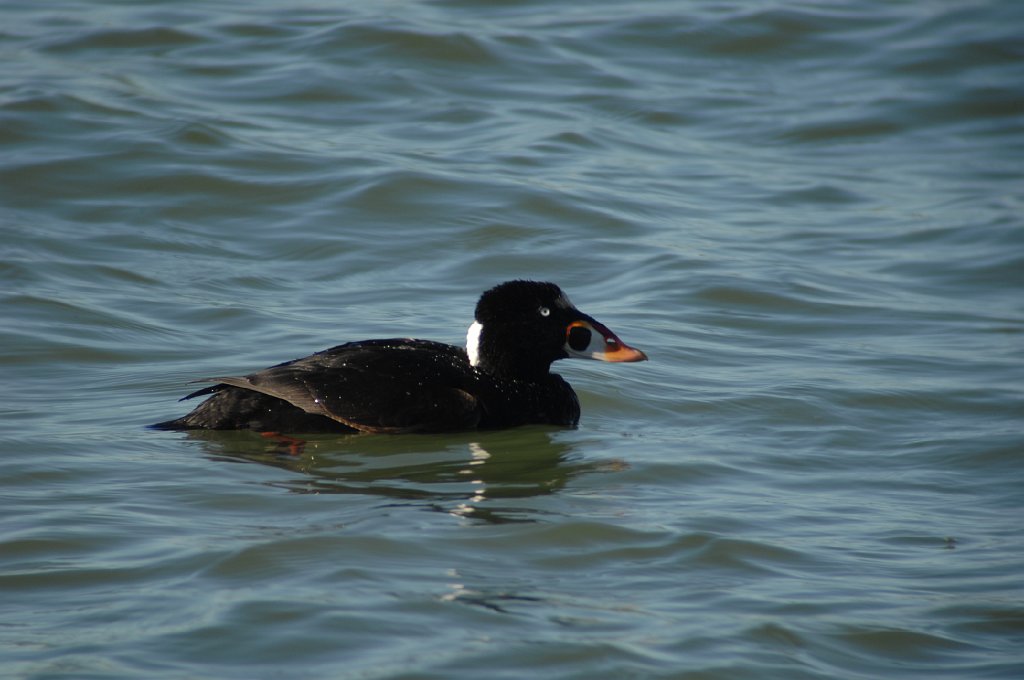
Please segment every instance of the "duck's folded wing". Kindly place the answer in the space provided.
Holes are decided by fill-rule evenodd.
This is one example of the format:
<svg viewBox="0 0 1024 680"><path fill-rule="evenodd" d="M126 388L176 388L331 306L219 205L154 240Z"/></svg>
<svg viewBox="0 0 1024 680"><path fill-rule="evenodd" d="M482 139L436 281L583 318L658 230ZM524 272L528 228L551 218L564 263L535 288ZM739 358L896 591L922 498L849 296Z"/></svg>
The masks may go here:
<svg viewBox="0 0 1024 680"><path fill-rule="evenodd" d="M220 377L211 379L220 383L264 393L286 401L308 412L325 416L361 431L383 433L429 432L474 428L480 420L482 409L471 387L472 369L467 371L465 361L452 348L434 343L405 344L352 343L242 377Z"/></svg>

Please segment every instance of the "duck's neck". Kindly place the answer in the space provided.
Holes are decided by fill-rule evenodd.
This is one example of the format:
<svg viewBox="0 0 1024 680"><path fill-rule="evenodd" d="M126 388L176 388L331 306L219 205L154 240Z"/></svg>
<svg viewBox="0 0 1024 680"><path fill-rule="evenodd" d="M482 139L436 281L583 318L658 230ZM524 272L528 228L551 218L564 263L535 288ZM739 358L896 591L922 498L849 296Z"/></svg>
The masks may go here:
<svg viewBox="0 0 1024 680"><path fill-rule="evenodd" d="M506 379L535 382L540 382L549 376L551 361L543 359L534 353L498 351L481 323L474 321L467 331L466 351L471 365L481 372Z"/></svg>

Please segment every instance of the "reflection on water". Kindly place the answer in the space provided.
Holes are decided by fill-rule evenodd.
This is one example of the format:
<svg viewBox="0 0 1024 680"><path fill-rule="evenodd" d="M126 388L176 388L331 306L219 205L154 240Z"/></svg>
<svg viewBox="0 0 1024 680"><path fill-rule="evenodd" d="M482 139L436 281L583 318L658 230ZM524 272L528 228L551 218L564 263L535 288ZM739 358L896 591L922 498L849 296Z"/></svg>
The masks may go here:
<svg viewBox="0 0 1024 680"><path fill-rule="evenodd" d="M368 494L385 498L397 504L421 504L431 509L494 523L532 521L539 510L516 507L515 500L553 493L563 489L575 475L619 468L622 463L605 461L589 462L573 459L574 444L559 440L560 430L527 427L508 431L446 435L377 435L319 436L306 439L303 445L265 440L250 432L193 431L188 436L202 441L207 455L217 460L266 464L296 473L296 478L266 483L298 493Z"/></svg>

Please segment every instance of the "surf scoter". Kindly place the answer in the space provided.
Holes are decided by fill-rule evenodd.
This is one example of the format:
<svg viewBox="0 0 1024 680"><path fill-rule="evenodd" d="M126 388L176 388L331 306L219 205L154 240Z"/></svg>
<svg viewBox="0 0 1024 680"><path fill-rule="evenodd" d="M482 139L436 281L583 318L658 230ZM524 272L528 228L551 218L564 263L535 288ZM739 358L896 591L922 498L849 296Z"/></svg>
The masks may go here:
<svg viewBox="0 0 1024 680"><path fill-rule="evenodd" d="M559 287L551 283L517 280L500 284L480 296L465 349L437 342L411 339L386 339L351 342L242 377L218 377L200 380L213 383L182 398L212 395L187 415L151 426L163 430L215 429L224 430L244 429L282 433L326 433L345 432L400 433L502 428L535 423L576 428L580 414L578 398L566 380L548 371L553 361L569 357L618 362L646 361L646 354L623 343L611 330L575 308Z"/></svg>

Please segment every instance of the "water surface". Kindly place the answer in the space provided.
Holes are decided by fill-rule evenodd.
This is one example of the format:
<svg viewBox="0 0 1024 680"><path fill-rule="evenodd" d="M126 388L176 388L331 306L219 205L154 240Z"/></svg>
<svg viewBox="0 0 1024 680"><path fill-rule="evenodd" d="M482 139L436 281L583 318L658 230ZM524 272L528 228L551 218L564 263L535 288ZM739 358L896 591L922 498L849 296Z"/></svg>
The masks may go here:
<svg viewBox="0 0 1024 680"><path fill-rule="evenodd" d="M0 489L0 656L5 676L31 678L239 678L295 676L347 678L1019 678L1024 672L1024 435L1024 96L1018 3L758 2L511 3L473 2L344 3L6 2L0 10L0 340L2 475ZM540 428L424 436L311 437L300 456L250 433L164 434L143 427L186 411L177 401L195 377L246 372L353 339L410 336L461 343L479 292L516 276L559 282L577 304L652 357L646 364L559 363L584 405L579 430Z"/></svg>

